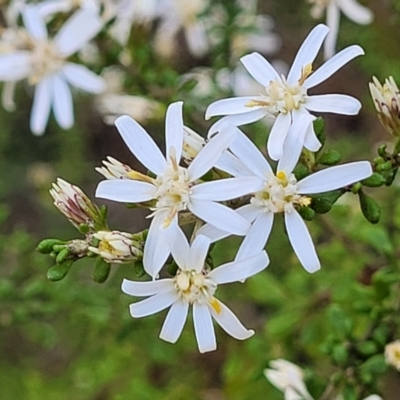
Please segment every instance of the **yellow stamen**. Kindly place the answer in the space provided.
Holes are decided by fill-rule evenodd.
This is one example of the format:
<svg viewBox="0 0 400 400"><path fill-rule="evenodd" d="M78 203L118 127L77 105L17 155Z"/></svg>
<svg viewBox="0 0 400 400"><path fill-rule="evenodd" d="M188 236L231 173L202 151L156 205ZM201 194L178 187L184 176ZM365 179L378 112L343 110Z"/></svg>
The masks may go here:
<svg viewBox="0 0 400 400"><path fill-rule="evenodd" d="M256 100L251 100L245 103L245 107L257 107L262 106L260 107L265 107L270 105L270 103L266 101Z"/></svg>
<svg viewBox="0 0 400 400"><path fill-rule="evenodd" d="M154 183L154 179L137 171L132 170L126 173L132 179L150 183Z"/></svg>
<svg viewBox="0 0 400 400"><path fill-rule="evenodd" d="M310 63L306 65L302 68L301 78L300 76L299 82L298 80L299 85L303 85L305 81L312 73L313 72L312 68L312 64Z"/></svg>
<svg viewBox="0 0 400 400"><path fill-rule="evenodd" d="M286 178L287 180L286 175L284 171L278 171L276 175L278 179L282 180L286 180Z"/></svg>
<svg viewBox="0 0 400 400"><path fill-rule="evenodd" d="M311 203L312 199L309 197L304 197L306 196L302 197L301 198L299 202L300 205L303 206L309 206Z"/></svg>
<svg viewBox="0 0 400 400"><path fill-rule="evenodd" d="M214 309L217 314L219 314L223 311L222 310L220 303L216 298L212 297L209 301L210 306Z"/></svg>

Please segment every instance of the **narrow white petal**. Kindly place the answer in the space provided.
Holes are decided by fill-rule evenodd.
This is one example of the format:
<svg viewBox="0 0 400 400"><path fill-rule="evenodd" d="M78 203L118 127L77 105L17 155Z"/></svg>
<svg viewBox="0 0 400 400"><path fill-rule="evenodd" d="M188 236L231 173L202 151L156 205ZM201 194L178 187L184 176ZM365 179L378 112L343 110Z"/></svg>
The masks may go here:
<svg viewBox="0 0 400 400"><path fill-rule="evenodd" d="M234 178L230 178L208 182L193 186L191 198L200 200L219 201L224 201L233 199L252 193L254 193L262 189L264 185L264 180L258 177L248 176L250 177Z"/></svg>
<svg viewBox="0 0 400 400"><path fill-rule="evenodd" d="M106 87L106 81L101 77L97 75L82 65L77 64L73 63L66 63L63 68L62 71L67 81L72 85L80 89L88 92L97 94L105 91Z"/></svg>
<svg viewBox="0 0 400 400"><path fill-rule="evenodd" d="M141 282L124 279L121 288L124 293L134 296L151 296L160 293L174 290L174 279L164 279L152 281Z"/></svg>
<svg viewBox="0 0 400 400"><path fill-rule="evenodd" d="M340 11L336 1L330 1L327 8L326 14L326 18L327 24L330 30L324 43L324 55L325 59L329 59L335 54L336 44L339 29L340 21Z"/></svg>
<svg viewBox="0 0 400 400"><path fill-rule="evenodd" d="M321 147L322 146L317 137L315 133L313 124L311 122L310 126L307 131L304 140L304 147L309 150L313 152L317 152Z"/></svg>
<svg viewBox="0 0 400 400"><path fill-rule="evenodd" d="M272 65L262 56L256 52L251 53L251 54L244 56L240 59L242 63L247 70L253 77L256 81L262 85L262 86L267 87L272 80L281 80L278 74Z"/></svg>
<svg viewBox="0 0 400 400"><path fill-rule="evenodd" d="M78 51L102 29L103 24L99 16L91 11L85 10L79 10L72 15L64 24L55 36L54 40L57 45L60 52L66 57L71 55Z"/></svg>
<svg viewBox="0 0 400 400"><path fill-rule="evenodd" d="M12 54L0 55L0 80L5 81L14 81L21 80L25 78L30 74L31 70L31 57L30 52L26 51L18 51Z"/></svg>
<svg viewBox="0 0 400 400"><path fill-rule="evenodd" d="M267 146L268 153L272 160L278 160L282 155L283 148L283 144L285 140L290 127L292 123L291 113L284 114L280 113L277 118L273 125L268 137Z"/></svg>
<svg viewBox="0 0 400 400"><path fill-rule="evenodd" d="M216 350L217 347L214 329L211 316L210 311L207 305L199 304L195 302L193 305L193 318L195 334L197 340L199 352L203 353L211 351Z"/></svg>
<svg viewBox="0 0 400 400"><path fill-rule="evenodd" d="M171 155L175 155L175 158L179 164L181 158L183 142L183 129L184 129L182 112L183 102L179 101L171 104L169 106L166 113L165 127L166 149L167 160L169 160ZM171 154L171 148L175 148L173 149L174 154Z"/></svg>
<svg viewBox="0 0 400 400"><path fill-rule="evenodd" d="M338 53L327 61L319 68L308 78L306 80L303 86L308 89L313 87L319 84L327 79L349 62L356 57L365 54L363 49L359 45L354 45L346 48Z"/></svg>
<svg viewBox="0 0 400 400"><path fill-rule="evenodd" d="M296 165L298 161L304 144L305 136L309 129L312 121L316 118L306 112L297 111L293 113L293 123L290 127L284 143L281 156L277 166L277 171L284 171L287 173L291 173Z"/></svg>
<svg viewBox="0 0 400 400"><path fill-rule="evenodd" d="M357 23L362 25L371 23L374 17L372 11L358 3L356 0L338 0L338 3L342 11L348 18Z"/></svg>
<svg viewBox="0 0 400 400"><path fill-rule="evenodd" d="M285 212L285 223L288 236L292 246L300 262L307 272L312 273L320 269L320 264L315 248L308 230L305 223L296 210L292 209L291 212Z"/></svg>
<svg viewBox="0 0 400 400"><path fill-rule="evenodd" d="M5 110L11 112L15 111L16 107L14 100L15 91L16 87L16 81L11 81L9 82L5 81L1 97L1 102Z"/></svg>
<svg viewBox="0 0 400 400"><path fill-rule="evenodd" d="M200 228L197 232L197 235L202 235L206 236L210 239L211 243L213 243L229 236L231 234L208 223ZM248 204L236 210L237 213L242 216L250 223L254 221L263 211L259 208L252 205L253 204Z"/></svg>
<svg viewBox="0 0 400 400"><path fill-rule="evenodd" d="M162 226L167 213L158 213L154 216L150 226L144 248L143 261L143 265L146 272L155 280L159 273L170 253L170 248L166 240ZM176 224L176 221L171 222Z"/></svg>
<svg viewBox="0 0 400 400"><path fill-rule="evenodd" d="M255 275L265 269L269 263L269 259L265 251L259 252L256 254L241 260L228 263L216 268L209 273L209 277L218 284L222 284L240 281L244 280L251 276Z"/></svg>
<svg viewBox="0 0 400 400"><path fill-rule="evenodd" d="M261 212L252 224L239 249L235 258L235 261L243 260L258 253L265 248L267 242L273 226L274 214L270 212Z"/></svg>
<svg viewBox="0 0 400 400"><path fill-rule="evenodd" d="M200 22L192 23L185 27L184 31L186 40L191 53L196 57L203 57L207 52L209 48L207 37L205 29Z"/></svg>
<svg viewBox="0 0 400 400"><path fill-rule="evenodd" d="M96 190L95 197L102 198L114 201L129 203L137 203L147 201L152 199L156 190L155 186L149 183L145 182L130 180L106 180L100 182Z"/></svg>
<svg viewBox="0 0 400 400"><path fill-rule="evenodd" d="M246 106L247 102L255 100L258 96L247 96L245 97L240 97L228 98L220 100L215 101L208 106L205 117L207 120L214 116L225 115L232 115L246 113L250 111L255 109L259 109L261 107L251 107Z"/></svg>
<svg viewBox="0 0 400 400"><path fill-rule="evenodd" d="M240 340L244 340L249 338L254 335L254 331L246 329L239 320L233 312L221 302L217 300L221 311L217 313L212 307L209 307L212 316L225 332L236 339Z"/></svg>
<svg viewBox="0 0 400 400"><path fill-rule="evenodd" d="M329 31L329 28L325 25L319 24L311 31L302 44L298 51L294 61L288 75L287 80L289 84L295 84L300 78L302 73L302 69L307 65L313 63L318 53L325 38Z"/></svg>
<svg viewBox="0 0 400 400"><path fill-rule="evenodd" d="M256 109L249 108L249 111L241 114L231 115L226 116L222 118L211 126L208 132L208 137L212 136L216 133L221 131L228 126L239 126L247 124L258 121L268 115L268 112L266 108L262 108Z"/></svg>
<svg viewBox="0 0 400 400"><path fill-rule="evenodd" d="M144 166L157 175L158 175L164 171L166 167L166 161L160 150L157 146L154 141L144 129L134 120L128 116L121 116L115 122L115 124L124 141L130 150Z"/></svg>
<svg viewBox="0 0 400 400"><path fill-rule="evenodd" d="M73 102L71 92L69 87L66 81L59 75L54 75L52 78L53 100L53 109L55 118L60 126L64 129L70 129L74 122L73 107Z"/></svg>
<svg viewBox="0 0 400 400"><path fill-rule="evenodd" d="M177 292L174 288L172 291L164 292L160 293L141 301L134 303L129 306L131 315L132 317L137 318L143 317L154 314L167 308L176 301L177 301L179 297Z"/></svg>
<svg viewBox="0 0 400 400"><path fill-rule="evenodd" d="M246 220L230 208L218 203L193 199L189 205L190 210L194 215L220 229L233 234L240 235L245 235L251 225Z"/></svg>
<svg viewBox="0 0 400 400"><path fill-rule="evenodd" d="M212 168L221 156L222 154L234 140L238 133L235 128L225 128L221 133L217 135L208 142L197 155L189 166L188 169L188 174L190 181L194 181L200 178Z"/></svg>
<svg viewBox="0 0 400 400"><path fill-rule="evenodd" d="M37 84L35 90L34 97L30 119L30 126L31 130L35 135L39 135L43 134L49 117L51 107L52 97L52 82L51 78L45 78Z"/></svg>
<svg viewBox="0 0 400 400"><path fill-rule="evenodd" d="M369 177L372 173L371 164L367 161L358 161L360 162L355 162L332 167L319 171L305 178L298 182L297 186L299 194L310 194L321 193L341 188Z"/></svg>
<svg viewBox="0 0 400 400"><path fill-rule="evenodd" d="M325 112L341 114L346 115L357 115L361 107L361 103L353 97L347 95L339 94L327 94L325 95L315 95L307 97L305 108L308 110L316 112Z"/></svg>
<svg viewBox="0 0 400 400"><path fill-rule="evenodd" d="M180 269L186 269L187 263L190 258L189 256L190 250L188 242L182 230L177 223L171 223L169 227L166 229L164 237L169 246L173 257Z"/></svg>
<svg viewBox="0 0 400 400"><path fill-rule="evenodd" d="M43 19L40 15L37 8L34 6L26 5L22 12L22 16L24 25L28 32L31 37L36 40L47 40L47 29L45 23Z"/></svg>
<svg viewBox="0 0 400 400"><path fill-rule="evenodd" d="M159 336L161 339L171 343L176 343L180 336L187 318L189 303L183 301L179 299L179 300L173 303L168 313Z"/></svg>
<svg viewBox="0 0 400 400"><path fill-rule="evenodd" d="M210 244L210 240L206 236L198 235L193 242L190 251L188 259L190 263L187 267L194 270L199 273L204 269L205 260L208 253L209 248Z"/></svg>
<svg viewBox="0 0 400 400"><path fill-rule="evenodd" d="M215 164L215 167L235 177L251 176L252 173L238 158L228 151L225 151L218 160Z"/></svg>
<svg viewBox="0 0 400 400"><path fill-rule="evenodd" d="M239 131L240 132L236 139L230 144L230 149L246 167L253 173L257 176L261 178L265 178L267 174L272 173L272 170L268 162L264 156L251 140L246 136L243 132Z"/></svg>

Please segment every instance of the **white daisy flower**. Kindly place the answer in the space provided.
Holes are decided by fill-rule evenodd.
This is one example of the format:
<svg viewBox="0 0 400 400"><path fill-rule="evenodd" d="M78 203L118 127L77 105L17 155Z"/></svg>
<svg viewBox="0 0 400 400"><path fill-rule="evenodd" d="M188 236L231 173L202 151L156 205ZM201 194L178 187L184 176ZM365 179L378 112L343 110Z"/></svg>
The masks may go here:
<svg viewBox="0 0 400 400"><path fill-rule="evenodd" d="M340 12L343 12L349 19L358 24L365 25L371 23L374 17L372 12L367 8L358 3L356 0L308 0L309 3L313 4L310 14L313 18L320 19L325 11L326 9L326 22L330 30L324 44L324 53L326 60L335 54L335 49L340 22Z"/></svg>
<svg viewBox="0 0 400 400"><path fill-rule="evenodd" d="M327 26L320 24L312 30L303 43L297 54L287 77L279 75L270 63L258 53L253 53L240 59L253 78L265 88L266 93L258 96L246 96L219 100L211 104L206 111L206 118L219 115L227 115L211 127L209 135L219 131L226 123L237 126L257 121L267 116L276 116L275 122L271 130L267 144L269 156L276 161L281 157L283 145L291 125L295 124L300 115L307 114L311 111L318 112L330 112L348 115L356 115L361 107L361 102L351 96L340 94L308 95L307 91L325 80L355 57L364 54L362 48L356 45L344 49L322 65L319 69L313 72L312 65L323 42L330 29ZM305 137L303 145L311 151L317 151L321 146L312 128ZM296 133L295 129L292 133Z"/></svg>
<svg viewBox="0 0 400 400"><path fill-rule="evenodd" d="M253 143L243 134L238 135L234 142L230 145L230 149L253 175L263 179L264 183L263 189L254 193L250 199L250 203L238 209L237 212L248 220L252 225L241 245L236 258L240 260L262 250L265 246L271 231L275 214L283 214L287 233L292 246L300 262L307 271L312 273L320 269L320 263L310 235L304 222L296 209L310 204L311 200L307 195L327 192L341 188L369 177L373 173L370 163L366 161L355 162L329 168L314 173L299 181L294 177L293 170L297 163L302 149L302 142L304 135L308 132L312 117L304 114L299 120L297 126L292 125L291 130L296 130L295 134L290 133L284 145L282 156L278 162L276 174L271 168L266 159ZM209 225L206 225L199 229L198 234L205 235L216 241L228 235Z"/></svg>
<svg viewBox="0 0 400 400"><path fill-rule="evenodd" d="M33 133L38 135L43 134L48 120L50 110L53 109L57 121L64 130L71 127L74 121L73 112L73 104L69 84L83 90L93 93L99 93L106 89L104 80L83 66L72 62L68 62L67 58L79 50L91 39L97 34L102 27L102 23L97 16L90 12L82 11L76 12L62 27L53 39L48 38L46 26L37 9L33 6L27 6L23 11L22 16L25 27L29 36L30 42L26 49L22 49L0 56L0 81L11 82L27 79L30 84L35 85L35 91L30 122L30 126Z"/></svg>
<svg viewBox="0 0 400 400"><path fill-rule="evenodd" d="M222 265L210 271L205 264L210 242L208 238L198 235L190 248L182 232L178 228L173 240L169 240L171 247L172 254L179 268L175 277L148 282L136 282L123 279L122 290L126 293L133 296L149 296L144 300L130 305L130 312L133 318L138 318L154 314L171 306L160 333L160 338L168 342L175 343L180 336L187 317L189 306L193 306L193 318L194 328L199 350L202 353L215 350L217 347L212 318L230 335L239 340L245 340L254 334L254 330L247 330L229 308L214 297L218 285L232 282L241 281L263 270L269 262L266 252L261 252L240 262L233 262Z"/></svg>
<svg viewBox="0 0 400 400"><path fill-rule="evenodd" d="M261 189L262 181L258 178L232 178L202 183L200 178L214 166L222 154L235 138L236 132L229 129L209 141L199 152L187 168L180 166L183 148L183 134L182 101L169 105L166 116L166 156L164 156L147 132L134 120L126 115L116 120L116 125L123 139L131 151L144 166L157 177L154 178L135 171L126 171L131 179L116 179L100 182L95 196L121 202L133 203L153 201L154 205L150 209L154 212L149 216L152 220L144 250L144 268L154 279L171 252L164 238L169 235L170 227L178 224L178 213L187 210L199 218L221 229L234 234L245 235L250 224L233 210L217 202L233 199ZM110 171L110 176L115 175L119 172Z"/></svg>

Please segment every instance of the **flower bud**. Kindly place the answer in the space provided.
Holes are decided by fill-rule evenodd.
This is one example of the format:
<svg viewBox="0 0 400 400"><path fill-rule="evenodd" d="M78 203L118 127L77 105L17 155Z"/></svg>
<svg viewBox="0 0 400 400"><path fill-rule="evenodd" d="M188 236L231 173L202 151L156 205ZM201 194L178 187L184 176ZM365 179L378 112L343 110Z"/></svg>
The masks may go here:
<svg viewBox="0 0 400 400"><path fill-rule="evenodd" d="M95 168L95 170L101 174L107 179L111 180L116 179L134 179L130 175L130 173L135 172L127 165L122 163L115 159L111 157L107 157L107 161L103 161L104 166Z"/></svg>
<svg viewBox="0 0 400 400"><path fill-rule="evenodd" d="M395 136L400 137L400 92L392 76L386 79L384 84L381 85L377 78L373 77L373 82L369 84L370 91L381 123L387 132Z"/></svg>
<svg viewBox="0 0 400 400"><path fill-rule="evenodd" d="M89 250L103 258L106 262L113 263L121 263L130 262L142 257L142 252L141 245L132 239L132 234L118 231L100 231L93 234L92 238L97 240L98 242L96 246L89 246Z"/></svg>
<svg viewBox="0 0 400 400"><path fill-rule="evenodd" d="M204 146L206 142L204 138L191 129L185 126L184 129L182 153L182 156L187 163L189 163L194 159Z"/></svg>
<svg viewBox="0 0 400 400"><path fill-rule="evenodd" d="M341 154L338 151L334 150L328 150L323 154L322 154L318 161L320 164L330 166L335 165L340 162L341 158Z"/></svg>
<svg viewBox="0 0 400 400"><path fill-rule="evenodd" d="M69 271L71 266L72 265L74 261L72 260L67 260L63 262L63 263L52 266L47 272L47 278L51 281L59 281L65 278Z"/></svg>
<svg viewBox="0 0 400 400"><path fill-rule="evenodd" d="M111 268L110 264L100 257L96 260L92 275L93 281L97 282L98 283L104 283L107 279L109 275Z"/></svg>
<svg viewBox="0 0 400 400"><path fill-rule="evenodd" d="M368 221L374 224L379 222L380 218L380 212L381 214L380 208L377 202L371 197L367 195L362 191L359 191L359 197L361 209L364 216Z"/></svg>
<svg viewBox="0 0 400 400"><path fill-rule="evenodd" d="M53 183L53 188L49 191L54 200L54 204L68 219L78 230L81 224L85 224L93 229L95 224L102 222L101 214L99 209L85 194L80 188L65 181L59 178L58 177L57 183Z"/></svg>

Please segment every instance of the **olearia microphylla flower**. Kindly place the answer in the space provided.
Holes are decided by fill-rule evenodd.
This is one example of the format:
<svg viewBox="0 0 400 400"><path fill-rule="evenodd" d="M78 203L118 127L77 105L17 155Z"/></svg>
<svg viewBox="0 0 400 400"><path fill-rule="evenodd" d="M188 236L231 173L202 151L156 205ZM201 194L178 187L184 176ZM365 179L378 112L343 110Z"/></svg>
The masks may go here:
<svg viewBox="0 0 400 400"><path fill-rule="evenodd" d="M334 56L314 72L312 65L323 42L329 31L327 26L320 24L313 29L307 37L300 48L290 69L287 77L279 75L271 64L258 53L252 53L241 58L242 63L255 80L265 88L265 93L258 96L246 96L219 100L211 104L206 111L206 118L221 115L226 115L211 127L209 135L216 133L226 124L238 126L257 121L265 117L275 116L276 118L269 135L267 146L269 155L273 160L277 160L281 157L283 144L288 134L290 126L296 123L299 117L310 112L328 112L349 115L355 115L360 111L361 103L351 96L340 94L308 95L307 91L324 81L355 57L364 54L362 48L356 45L348 47ZM305 136L303 145L309 150L314 152L318 150L321 145L316 136L313 128L311 125L309 131ZM293 129L292 134L297 133Z"/></svg>
<svg viewBox="0 0 400 400"><path fill-rule="evenodd" d="M89 250L103 258L106 262L113 263L124 263L132 261L142 257L141 244L133 240L133 235L129 233L116 231L98 231L92 235L92 238L97 240L98 242L97 246L89 246Z"/></svg>
<svg viewBox="0 0 400 400"><path fill-rule="evenodd" d="M265 369L264 374L268 381L278 389L284 393L284 400L314 400L308 391L304 382L304 375L302 369L296 365L284 359L278 359L270 362L271 369Z"/></svg>
<svg viewBox="0 0 400 400"><path fill-rule="evenodd" d="M46 26L37 9L33 6L26 6L22 13L23 22L29 36L29 45L23 49L18 49L12 53L0 56L0 81L15 82L26 78L30 84L35 86L35 90L30 122L31 131L37 135L43 134L50 114L50 110L53 109L55 117L59 125L64 129L70 128L74 122L72 97L69 85L91 93L100 93L105 90L105 83L103 79L92 72L82 65L66 61L68 57L74 54L99 32L102 27L102 23L97 15L87 11L79 11L69 18L52 40L48 36Z"/></svg>
<svg viewBox="0 0 400 400"><path fill-rule="evenodd" d="M378 116L384 128L391 134L398 137L400 136L400 93L395 81L392 77L387 78L382 86L375 76L372 83L370 81L369 86L372 98L377 111Z"/></svg>
<svg viewBox="0 0 400 400"><path fill-rule="evenodd" d="M246 329L228 307L227 307L214 296L218 285L232 282L241 281L265 269L269 262L267 254L263 251L240 262L231 262L220 266L210 271L205 264L210 243L209 239L203 236L197 236L190 247L181 230L175 227L177 234L168 237L173 257L178 265L178 270L175 277L146 282L123 281L122 290L126 293L133 296L149 296L144 300L130 305L130 312L133 318L138 318L154 314L171 306L160 333L160 338L168 342L175 343L180 336L187 317L189 306L193 306L193 318L194 328L199 350L202 353L212 351L217 348L212 318L230 335L239 340L245 340L253 335L254 331Z"/></svg>
<svg viewBox="0 0 400 400"><path fill-rule="evenodd" d="M125 172L130 179L113 179L100 182L96 192L97 197L128 203L151 202L151 222L144 250L143 264L146 272L155 278L170 253L165 237L169 235L169 228L178 225L178 214L182 211L189 211L197 217L227 232L239 235L245 235L251 225L233 210L217 202L231 200L261 189L262 181L258 178L231 178L208 182L202 182L200 178L215 165L223 153L235 138L237 133L235 129L228 129L207 142L187 168L179 166L182 155L184 130L182 112L182 101L169 105L166 115L166 156L164 156L147 132L132 118L124 116L116 120L116 126L123 139L131 151L144 166L155 175L155 178L133 170ZM110 176L119 174L110 169Z"/></svg>
<svg viewBox="0 0 400 400"><path fill-rule="evenodd" d="M50 193L54 200L54 204L60 212L64 214L71 223L78 229L79 229L81 225L87 225L91 230L95 230L95 226L104 226L103 218L100 210L88 197L80 188L65 181L59 178L58 177L57 183L53 183Z"/></svg>
<svg viewBox="0 0 400 400"><path fill-rule="evenodd" d="M340 12L343 12L349 19L358 24L365 25L371 23L373 19L373 13L367 8L358 3L356 0L308 0L308 2L312 4L311 12L311 16L316 19L320 19L323 15L323 14L326 9L326 25L330 28L330 32L325 41L324 46L324 53L326 60L334 55L340 22Z"/></svg>
<svg viewBox="0 0 400 400"><path fill-rule="evenodd" d="M313 117L309 115L303 115L299 120L297 125L289 129L296 130L296 134L289 133L288 138L285 142L282 155L278 163L275 174L263 155L257 148L242 132L229 147L232 152L250 172L252 176L256 176L263 180L264 184L262 189L253 193L248 204L235 210L241 215L247 219L252 225L241 245L235 259L240 260L261 250L265 247L271 231L275 214L283 214L287 234L298 259L306 270L311 273L316 272L320 267L320 263L310 235L304 222L296 209L310 205L312 199L308 195L327 192L341 188L359 181L368 177L373 173L370 163L366 161L355 162L329 168L314 173L301 180L297 181L294 175L293 170L299 159L302 149L302 140L312 122ZM227 234L209 225L204 225L197 232L211 238L213 242L227 236Z"/></svg>
<svg viewBox="0 0 400 400"><path fill-rule="evenodd" d="M390 343L385 346L385 360L387 364L392 366L396 368L396 369L400 371L400 340L396 340L396 341Z"/></svg>

